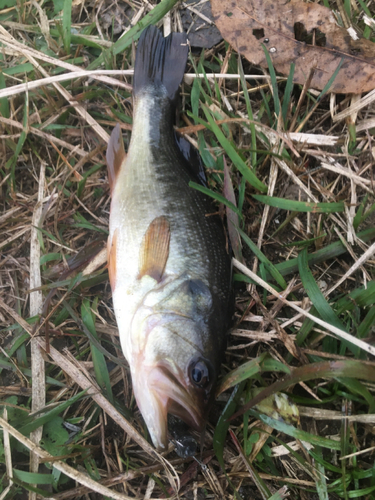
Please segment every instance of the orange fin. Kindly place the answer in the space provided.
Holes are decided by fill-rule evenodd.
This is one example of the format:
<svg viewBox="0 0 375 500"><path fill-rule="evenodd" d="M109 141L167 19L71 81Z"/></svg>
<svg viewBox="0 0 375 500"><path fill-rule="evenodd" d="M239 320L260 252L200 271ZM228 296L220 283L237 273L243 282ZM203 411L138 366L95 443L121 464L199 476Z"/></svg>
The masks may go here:
<svg viewBox="0 0 375 500"><path fill-rule="evenodd" d="M112 194L116 180L126 156L121 132L121 128L118 123L113 130L111 134L107 149L106 156L110 189Z"/></svg>
<svg viewBox="0 0 375 500"><path fill-rule="evenodd" d="M116 253L117 239L117 235L118 229L116 229L111 241L108 237L107 246L107 251L108 269L111 288L113 293L116 285Z"/></svg>
<svg viewBox="0 0 375 500"><path fill-rule="evenodd" d="M144 236L140 250L139 263L140 261L138 279L140 279L146 275L150 276L160 283L169 255L170 233L170 225L166 217L160 216L153 220L149 226Z"/></svg>

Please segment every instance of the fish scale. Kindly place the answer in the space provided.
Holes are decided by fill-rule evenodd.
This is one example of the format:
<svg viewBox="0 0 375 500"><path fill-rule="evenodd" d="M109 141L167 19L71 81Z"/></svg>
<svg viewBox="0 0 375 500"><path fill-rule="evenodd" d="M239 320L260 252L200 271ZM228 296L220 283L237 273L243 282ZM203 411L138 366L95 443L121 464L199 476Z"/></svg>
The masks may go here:
<svg viewBox="0 0 375 500"><path fill-rule="evenodd" d="M137 50L134 79L134 113L132 134L127 158L124 153L120 130L117 126L111 136L107 152L107 159L112 196L108 247L110 275L114 306L122 349L131 369L134 394L155 446L163 450L168 444L167 413L175 415L197 430L202 430L211 404L225 346L226 333L231 315L231 266L222 222L210 198L189 186L189 181L202 182L202 168L196 151L182 138L176 137L173 127L177 96L187 59L186 34L173 34L165 39L155 27L149 27L141 36Z"/></svg>

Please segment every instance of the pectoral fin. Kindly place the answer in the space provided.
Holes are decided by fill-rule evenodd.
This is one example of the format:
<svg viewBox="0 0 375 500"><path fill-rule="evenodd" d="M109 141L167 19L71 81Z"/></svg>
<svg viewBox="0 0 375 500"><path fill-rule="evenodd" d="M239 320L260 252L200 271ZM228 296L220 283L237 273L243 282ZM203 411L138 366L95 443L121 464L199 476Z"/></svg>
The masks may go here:
<svg viewBox="0 0 375 500"><path fill-rule="evenodd" d="M118 232L117 228L112 238L113 239L108 238L107 245L107 252L108 256L107 258L108 264L108 268L109 276L112 292L114 292L116 284L116 254L117 236L117 232Z"/></svg>
<svg viewBox="0 0 375 500"><path fill-rule="evenodd" d="M160 216L153 220L149 226L144 236L140 250L139 263L139 273L138 278L140 279L144 276L148 275L155 279L158 283L161 281L168 258L169 254L170 234L170 226L166 217Z"/></svg>
<svg viewBox="0 0 375 500"><path fill-rule="evenodd" d="M126 157L121 131L120 125L118 123L113 130L111 134L107 149L106 156L108 172L108 176L111 194L113 192L114 186L122 165Z"/></svg>

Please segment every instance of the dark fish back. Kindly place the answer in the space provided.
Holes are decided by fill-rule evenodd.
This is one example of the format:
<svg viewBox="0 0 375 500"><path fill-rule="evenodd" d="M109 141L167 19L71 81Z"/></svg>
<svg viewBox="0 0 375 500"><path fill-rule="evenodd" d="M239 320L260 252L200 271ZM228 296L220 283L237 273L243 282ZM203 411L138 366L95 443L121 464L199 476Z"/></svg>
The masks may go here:
<svg viewBox="0 0 375 500"><path fill-rule="evenodd" d="M232 313L231 290L231 262L223 223L211 198L188 186L191 180L206 186L206 178L199 153L188 141L175 133L173 127L175 120L179 86L185 70L188 52L186 34L173 33L165 39L157 28L151 26L145 30L140 39L137 50L134 79L135 103L139 97L146 94L151 122L149 147L158 185L162 186L161 192L166 193L165 198L166 216L170 222L172 238L178 241L182 255L190 257L184 259L191 277L195 279L203 279L209 288L213 299L212 309L207 320L211 337L210 342L213 356L219 365L223 353L227 331Z"/></svg>

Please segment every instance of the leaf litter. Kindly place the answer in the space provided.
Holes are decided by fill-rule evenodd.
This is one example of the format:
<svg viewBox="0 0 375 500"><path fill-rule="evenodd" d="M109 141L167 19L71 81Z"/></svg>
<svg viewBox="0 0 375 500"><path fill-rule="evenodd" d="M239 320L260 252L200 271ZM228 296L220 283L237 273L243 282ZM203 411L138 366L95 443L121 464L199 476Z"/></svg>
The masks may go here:
<svg viewBox="0 0 375 500"><path fill-rule="evenodd" d="M345 93L360 93L375 89L375 46L373 42L358 35L353 27L347 28L340 26L331 9L316 3L307 3L297 0L275 2L271 0L212 0L212 8L215 21L224 38L242 55L254 64L267 68L267 63L263 48L268 51L275 69L284 75L288 75L291 63L295 63L294 82L304 84L312 68L313 74L310 87L322 90L328 82L341 62L341 68L330 88L330 92Z"/></svg>
<svg viewBox="0 0 375 500"><path fill-rule="evenodd" d="M374 416L373 328L375 323L373 137L373 92L357 100L315 93L316 81L317 69L293 86L292 80L299 71L298 59L290 59L283 71L271 51L268 63L260 38L253 42L262 70L238 59L236 40L231 47L220 41L216 47L193 55L183 92L179 130L199 148L206 168L211 196L225 205L232 244L239 261L234 269L236 310L222 372L222 389L208 422L203 453L195 459L177 457L173 444L163 458L153 450L131 392L130 377L122 358L112 306L103 246L109 211L109 188L104 156L106 139L117 121L121 123L126 141L131 127L131 70L133 66L131 38L116 40L118 25L110 25L105 13L108 4L76 3L63 31L59 29L61 5L55 1L52 8L44 7L44 15L34 5L25 5L20 20L11 5L0 10L2 51L0 87L6 88L7 97L0 95L0 227L2 236L0 240L1 418L0 465L5 474L0 485L3 498L29 492L31 497L78 498L94 492L112 498L159 498L166 496L185 498L268 498L286 484L292 497L359 497L373 493L371 432ZM337 3L337 12L317 3L301 4L315 14L304 18L298 46L324 53L331 33L312 26L318 12L348 21L369 40L364 45L374 44L369 22L363 23L358 11L365 6L367 19L374 18L375 3L349 5ZM136 3L121 27L137 38L143 25L164 17L164 29L180 30L181 10L165 0L158 5ZM125 68L123 75L93 74L90 81L85 69L98 66L102 60L109 69ZM32 366L37 362L46 367L46 387L34 384ZM36 444L27 437L43 422L42 439ZM57 71L76 72L60 82L51 80ZM36 390L44 392L39 409L31 406ZM31 454L40 458L37 473L28 463ZM16 85L40 79L39 84L21 89ZM358 53L345 60L358 69ZM75 427L74 436L67 438L66 425ZM354 136L346 117L354 117ZM281 414L275 410L281 399L285 408ZM286 81L276 76L273 68L288 77ZM299 420L287 419L298 408ZM254 397L264 402L253 409ZM326 45L322 47L321 33L326 33ZM289 73L290 62L296 63L294 73ZM32 306L32 296L43 298Z"/></svg>

